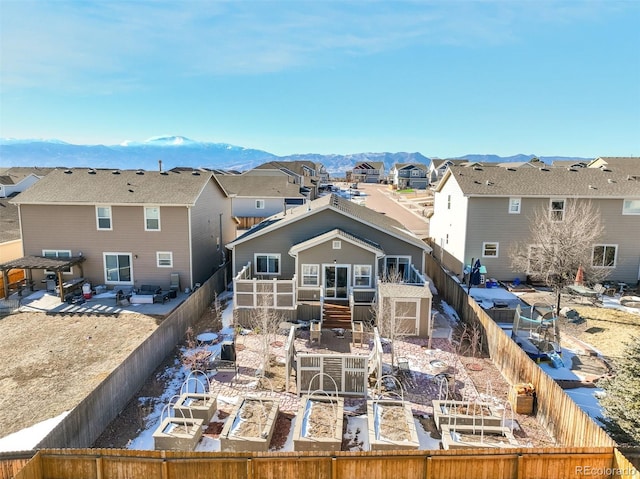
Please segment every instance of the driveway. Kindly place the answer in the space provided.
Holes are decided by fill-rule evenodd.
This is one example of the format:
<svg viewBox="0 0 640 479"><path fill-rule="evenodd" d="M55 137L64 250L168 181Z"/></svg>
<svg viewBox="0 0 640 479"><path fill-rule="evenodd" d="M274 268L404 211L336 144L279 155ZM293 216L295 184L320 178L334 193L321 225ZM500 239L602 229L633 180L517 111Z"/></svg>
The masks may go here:
<svg viewBox="0 0 640 479"><path fill-rule="evenodd" d="M404 225L408 230L412 232L421 239L428 237L429 233L429 220L421 214L422 210L418 208L416 212L411 210L410 196L400 195L391 190L388 185L358 183L358 190L366 194L366 198L365 205L374 210L385 214L395 219Z"/></svg>

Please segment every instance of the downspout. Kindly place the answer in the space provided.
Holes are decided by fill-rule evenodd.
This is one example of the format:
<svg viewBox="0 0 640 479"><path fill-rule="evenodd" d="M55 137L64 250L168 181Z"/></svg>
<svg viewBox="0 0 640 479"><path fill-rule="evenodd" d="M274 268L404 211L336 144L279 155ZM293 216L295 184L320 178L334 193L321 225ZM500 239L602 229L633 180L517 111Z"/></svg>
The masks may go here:
<svg viewBox="0 0 640 479"><path fill-rule="evenodd" d="M189 206L187 206L188 218L188 240L189 262L189 288L191 288L194 283L193 276L193 256L192 233L192 220L191 216L192 212L192 208Z"/></svg>

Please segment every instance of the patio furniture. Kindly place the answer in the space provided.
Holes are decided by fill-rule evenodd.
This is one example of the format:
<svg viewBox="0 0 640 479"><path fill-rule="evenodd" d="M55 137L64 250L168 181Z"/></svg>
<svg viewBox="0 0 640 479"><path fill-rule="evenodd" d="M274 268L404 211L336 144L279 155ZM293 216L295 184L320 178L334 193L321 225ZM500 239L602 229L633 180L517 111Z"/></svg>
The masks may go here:
<svg viewBox="0 0 640 479"><path fill-rule="evenodd" d="M171 273L170 276L170 284L169 291L175 293L173 294L177 294L180 290L180 284L179 273ZM170 296L173 297L177 297L175 296Z"/></svg>
<svg viewBox="0 0 640 479"><path fill-rule="evenodd" d="M170 295L169 291L162 291L161 287L156 285L142 285L135 294L131 295L130 302L133 304L143 304L164 303L170 299Z"/></svg>

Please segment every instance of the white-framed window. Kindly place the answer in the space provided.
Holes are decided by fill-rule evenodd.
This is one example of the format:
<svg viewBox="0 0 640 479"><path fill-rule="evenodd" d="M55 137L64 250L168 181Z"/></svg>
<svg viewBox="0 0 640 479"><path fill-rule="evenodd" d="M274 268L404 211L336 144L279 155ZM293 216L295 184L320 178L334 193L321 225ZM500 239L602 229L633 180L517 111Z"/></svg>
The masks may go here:
<svg viewBox="0 0 640 479"><path fill-rule="evenodd" d="M372 269L371 265L354 265L354 286L359 287L371 287L371 281Z"/></svg>
<svg viewBox="0 0 640 479"><path fill-rule="evenodd" d="M58 259L65 259L71 257L71 250L42 250L42 256L47 258ZM73 272L72 268L66 268L63 270L63 274L72 274ZM47 274L51 274L56 273L53 271L45 270L44 273Z"/></svg>
<svg viewBox="0 0 640 479"><path fill-rule="evenodd" d="M97 230L112 230L112 211L110 206L96 206L96 214Z"/></svg>
<svg viewBox="0 0 640 479"><path fill-rule="evenodd" d="M521 198L517 198L513 197L515 198L509 198L509 213L512 214L520 214L521 210Z"/></svg>
<svg viewBox="0 0 640 479"><path fill-rule="evenodd" d="M255 200L255 205L256 209L265 209L265 200L261 199L257 199L259 200Z"/></svg>
<svg viewBox="0 0 640 479"><path fill-rule="evenodd" d="M420 170L416 168L411 170L411 176L414 177L420 177Z"/></svg>
<svg viewBox="0 0 640 479"><path fill-rule="evenodd" d="M281 254L254 254L255 274L270 274L275 275L280 274L280 264Z"/></svg>
<svg viewBox="0 0 640 479"><path fill-rule="evenodd" d="M491 257L495 258L499 256L499 243L497 242L483 242L483 245L482 256L486 258L487 257Z"/></svg>
<svg viewBox="0 0 640 479"><path fill-rule="evenodd" d="M332 249L341 249L341 240L333 240L332 243Z"/></svg>
<svg viewBox="0 0 640 479"><path fill-rule="evenodd" d="M160 207L144 207L145 225L145 231L160 231Z"/></svg>
<svg viewBox="0 0 640 479"><path fill-rule="evenodd" d="M612 244L599 244L593 246L592 263L593 267L600 267L607 268L616 266L617 255L617 251L618 245Z"/></svg>
<svg viewBox="0 0 640 479"><path fill-rule="evenodd" d="M623 210L622 215L640 215L640 199L633 200L629 200L625 199L623 202Z"/></svg>
<svg viewBox="0 0 640 479"><path fill-rule="evenodd" d="M157 267L162 268L167 267L173 267L173 256L172 252L166 252L158 251L157 253L156 251L157 263Z"/></svg>
<svg viewBox="0 0 640 479"><path fill-rule="evenodd" d="M411 257L409 256L387 256L385 259L385 273L391 280L398 279L405 282L409 277L409 268Z"/></svg>
<svg viewBox="0 0 640 479"><path fill-rule="evenodd" d="M302 264L302 282L303 286L319 286L319 264Z"/></svg>
<svg viewBox="0 0 640 479"><path fill-rule="evenodd" d="M132 257L131 253L119 253L113 252L111 253L103 253L104 262L105 280L106 284L111 284L124 283L131 284L133 283L132 274Z"/></svg>
<svg viewBox="0 0 640 479"><path fill-rule="evenodd" d="M550 201L550 217L552 221L564 221L565 203L565 199L556 198L552 198Z"/></svg>

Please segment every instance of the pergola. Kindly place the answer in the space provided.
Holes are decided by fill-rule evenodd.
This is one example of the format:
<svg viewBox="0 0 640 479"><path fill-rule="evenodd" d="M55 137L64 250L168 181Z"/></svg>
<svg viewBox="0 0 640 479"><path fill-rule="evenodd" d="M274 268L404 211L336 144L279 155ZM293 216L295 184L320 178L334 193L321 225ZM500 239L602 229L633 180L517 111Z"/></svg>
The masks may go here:
<svg viewBox="0 0 640 479"><path fill-rule="evenodd" d="M13 269L21 269L26 270L26 284L33 285L32 270L39 269L54 272L58 281L60 297L61 301L64 301L66 289L67 290L83 281L83 272L82 263L87 259L83 256L64 258L52 258L40 256L24 256L24 257L0 264L0 270L2 273L5 298L9 297L9 271ZM80 270L80 277L70 281L66 285L63 279L63 272L74 266L78 266Z"/></svg>

